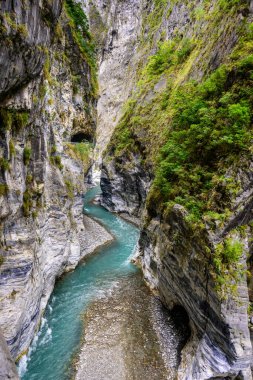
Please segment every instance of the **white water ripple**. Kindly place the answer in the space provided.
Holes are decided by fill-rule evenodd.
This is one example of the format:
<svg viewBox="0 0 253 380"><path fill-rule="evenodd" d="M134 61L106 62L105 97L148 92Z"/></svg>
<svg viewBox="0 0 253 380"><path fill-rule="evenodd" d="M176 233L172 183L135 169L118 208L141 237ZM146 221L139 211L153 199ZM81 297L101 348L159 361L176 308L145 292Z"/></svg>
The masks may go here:
<svg viewBox="0 0 253 380"><path fill-rule="evenodd" d="M41 325L39 330L37 334L36 334L28 351L26 355L22 356L18 364L18 373L21 378L25 373L26 373L28 364L31 359L31 354L37 349L38 343L39 338L45 328L46 332L45 336L39 344L40 346L48 342L52 339L52 330L48 327L48 323L46 318L42 317L41 321Z"/></svg>

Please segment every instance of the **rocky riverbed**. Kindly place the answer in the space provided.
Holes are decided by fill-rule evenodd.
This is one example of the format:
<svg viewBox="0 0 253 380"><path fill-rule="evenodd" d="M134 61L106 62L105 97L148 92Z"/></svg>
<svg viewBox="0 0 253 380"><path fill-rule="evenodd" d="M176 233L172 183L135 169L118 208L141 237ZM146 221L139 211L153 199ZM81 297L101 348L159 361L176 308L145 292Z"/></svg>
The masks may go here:
<svg viewBox="0 0 253 380"><path fill-rule="evenodd" d="M153 296L142 280L142 275L138 271L123 279L107 294L101 299L92 303L83 317L84 328L82 345L76 366L76 380L100 380L104 379L111 380L134 380L147 378L152 380L175 379L176 372L180 359L179 351L187 335L184 326L177 327L172 315L166 312L157 298Z"/></svg>

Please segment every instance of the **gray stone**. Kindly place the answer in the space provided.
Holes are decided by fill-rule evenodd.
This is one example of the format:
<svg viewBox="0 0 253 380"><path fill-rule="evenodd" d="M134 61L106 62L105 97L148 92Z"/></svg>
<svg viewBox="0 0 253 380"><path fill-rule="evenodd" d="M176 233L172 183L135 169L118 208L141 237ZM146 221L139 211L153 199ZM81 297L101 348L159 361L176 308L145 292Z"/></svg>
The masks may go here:
<svg viewBox="0 0 253 380"><path fill-rule="evenodd" d="M88 127L94 135L95 100L91 94L91 85L90 70L74 40L65 15L61 11L62 1L37 1L27 0L25 8L20 0L13 2L5 1L0 4L0 13L4 20L6 39L1 34L0 54L0 96L2 100L0 106L11 111L25 111L29 116L28 124L17 131L13 128L4 132L1 128L0 143L1 154L10 161L10 171L0 174L0 183L8 185L9 193L0 195L1 251L4 261L0 268L0 325L9 348L14 359L26 352L39 326L41 318L57 278L67 271L73 270L81 259L112 239L111 235L99 224L83 215L83 195L87 189L83 181L88 170L66 144L74 133L84 130ZM31 212L25 218L23 198L27 188L30 194ZM24 164L24 147L32 149L29 163ZM58 20L62 35L60 40L55 34L55 25ZM13 18L13 24L23 25L22 29L8 26L8 16ZM46 54L50 62L45 75L43 68ZM82 99L86 99L86 111L83 104L76 101L77 96ZM54 157L60 157L62 166L54 164ZM10 140L15 148L15 154L10 152ZM77 83L75 79L79 74L81 80ZM7 40L10 44L10 48L6 49Z"/></svg>
<svg viewBox="0 0 253 380"><path fill-rule="evenodd" d="M8 346L3 337L2 332L0 332L0 379L3 380L8 380L6 379L13 380L17 380L19 379L16 367L14 362L11 356Z"/></svg>

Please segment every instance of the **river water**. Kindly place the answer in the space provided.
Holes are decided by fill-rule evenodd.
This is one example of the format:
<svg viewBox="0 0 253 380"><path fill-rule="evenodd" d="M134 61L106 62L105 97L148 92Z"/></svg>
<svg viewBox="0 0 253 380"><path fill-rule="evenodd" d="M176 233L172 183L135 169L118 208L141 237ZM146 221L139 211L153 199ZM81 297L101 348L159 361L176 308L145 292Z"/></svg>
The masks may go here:
<svg viewBox="0 0 253 380"><path fill-rule="evenodd" d="M170 349L167 356L172 359L172 367L178 364L178 349L181 339L169 316L165 318L158 300L153 297L144 284L139 271L130 261L130 257L134 253L139 234L138 228L106 210L100 206L92 203L93 198L99 193L99 188L92 188L86 195L84 201L84 212L102 223L116 239L110 245L102 248L95 254L88 258L76 268L73 272L66 274L57 282L43 317L41 327L30 348L28 355L22 358L19 365L19 372L22 380L65 380L72 379L74 375L74 358L78 357L81 346L81 340L89 343L87 347L83 346L81 358L83 362L77 378L86 380L129 379L147 378L160 380L173 377L165 375L165 367L159 347L159 331L166 349ZM124 352L121 358L115 356L116 367L111 370L117 373L114 378L112 374L104 375L108 361L107 356L111 351L114 358L111 348L116 346L117 338L119 343L117 350ZM101 355L99 344L100 340L102 347L105 343L109 348ZM104 363L98 361L99 355L101 359L104 354ZM114 329L118 323L118 331ZM120 369L120 359L123 363ZM158 325L155 333L155 325ZM108 330L110 337L108 341Z"/></svg>
<svg viewBox="0 0 253 380"><path fill-rule="evenodd" d="M57 282L43 318L41 328L31 347L29 356L21 361L19 368L22 379L27 380L63 380L70 378L71 361L79 346L82 329L81 315L91 302L102 297L112 289L121 279L138 270L129 262L129 258L133 252L137 242L139 232L137 228L99 206L90 202L99 192L99 188L92 188L86 195L84 201L84 209L86 214L96 218L116 237L115 241L81 264L72 272L65 275Z"/></svg>

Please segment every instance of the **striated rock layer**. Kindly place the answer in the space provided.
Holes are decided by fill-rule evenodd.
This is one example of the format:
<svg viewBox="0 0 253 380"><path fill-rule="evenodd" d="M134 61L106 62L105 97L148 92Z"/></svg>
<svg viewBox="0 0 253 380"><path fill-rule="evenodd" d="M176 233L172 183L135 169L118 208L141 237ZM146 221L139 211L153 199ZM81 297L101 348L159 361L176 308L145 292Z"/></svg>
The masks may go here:
<svg viewBox="0 0 253 380"><path fill-rule="evenodd" d="M73 269L83 257L112 238L99 224L83 215L82 195L85 191L84 179L90 164L89 158L80 157L70 143L72 136L81 133L93 138L95 130L94 70L90 59L86 59L81 44L78 44L74 23L60 1L18 1L12 2L1 2L0 9L1 28L0 61L0 243L0 325L12 356L15 360L27 350L40 323L41 317L54 286L55 281L63 272ZM6 355L6 371L10 373L7 351L3 345ZM84 32L83 38L89 38L88 32ZM15 372L11 378L18 378Z"/></svg>
<svg viewBox="0 0 253 380"><path fill-rule="evenodd" d="M1 333L0 336L0 379L3 380L9 379L13 380L17 380L18 379L18 375L16 367L14 363L7 345L6 342Z"/></svg>
<svg viewBox="0 0 253 380"><path fill-rule="evenodd" d="M90 21L90 27L95 39L96 45L98 52L98 71L99 93L97 108L97 120L96 137L95 160L94 174L98 170L102 160L102 154L109 142L114 129L118 122L122 114L122 107L128 98L135 83L136 71L136 66L139 54L137 50L138 42L141 32L141 19L142 5L140 0L116 1L111 1L95 0L91 2L83 0L83 3Z"/></svg>
<svg viewBox="0 0 253 380"><path fill-rule="evenodd" d="M248 291L245 277L238 286L236 296L230 295L223 303L217 293L215 283L211 274L211 256L208 252L208 247L213 248L213 238L205 231L197 232L193 230L191 225L185 220L185 210L179 206L175 206L166 220L161 222L153 220L147 227L143 228L140 240L139 258L146 279L153 289L158 291L163 302L170 308L179 305L183 306L189 316L192 335L182 353L182 359L179 369L179 378L185 379L207 379L216 377L232 378L236 375L240 378L251 379L250 365L252 358L252 349L249 335L247 311L248 305Z"/></svg>
<svg viewBox="0 0 253 380"><path fill-rule="evenodd" d="M180 203L180 197L164 211L159 201L159 193L150 188L155 175L155 163L166 133L168 133L173 112L163 113L179 87L194 80L201 82L220 66L228 62L230 54L243 36L243 26L252 23L253 2L249 1L229 7L226 2L210 1L176 2L164 1L162 7L156 2L143 2L141 16L142 40L138 48L142 53L139 57L139 65L145 69L136 76L140 80L136 89L132 94L125 111L113 134L103 158L101 185L103 193L101 203L110 210L142 217L142 226L137 259L141 265L146 280L153 290L159 294L164 304L171 309L180 306L189 317L191 329L191 336L182 351L181 362L178 369L178 378L186 380L229 379L251 379L252 353L248 322L249 298L248 290L252 291L252 280L247 287L246 269L252 271L252 204L251 186L252 188L251 158L242 156L223 173L223 184L213 190L216 201L212 203L213 213L211 219L202 215L201 222L197 224ZM174 40L178 55L181 41L193 41L189 55L176 65L176 57L167 55L172 63L172 69L167 63L165 74L159 65L166 53L166 47L153 58L153 66L145 64L148 56L158 52L157 43ZM241 247L240 259L233 269L227 267L219 279L215 262L220 246L225 247L228 241ZM216 208L221 214L223 198L226 198L225 217L218 219ZM233 184L224 196L224 186L226 178ZM234 71L230 78L231 82L237 79ZM156 16L156 28L152 22ZM248 52L241 51L242 56ZM153 76L148 72L154 70Z"/></svg>

